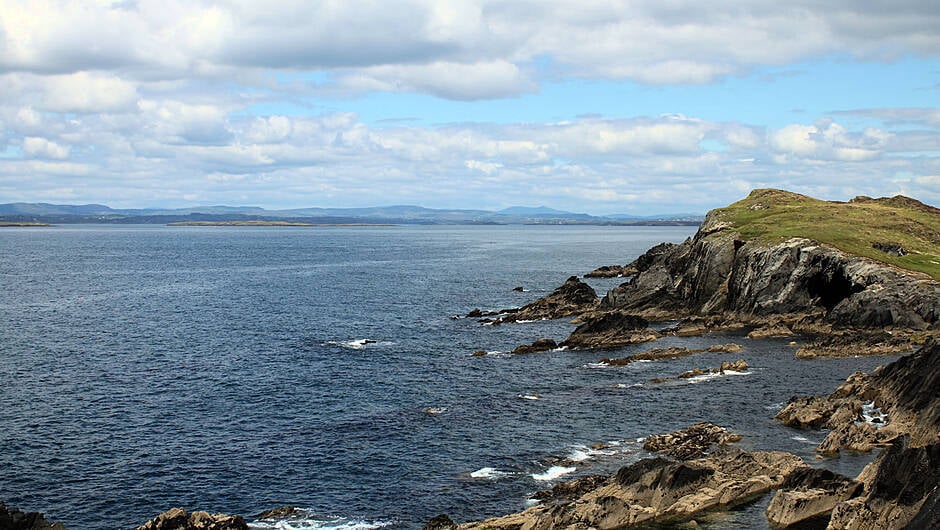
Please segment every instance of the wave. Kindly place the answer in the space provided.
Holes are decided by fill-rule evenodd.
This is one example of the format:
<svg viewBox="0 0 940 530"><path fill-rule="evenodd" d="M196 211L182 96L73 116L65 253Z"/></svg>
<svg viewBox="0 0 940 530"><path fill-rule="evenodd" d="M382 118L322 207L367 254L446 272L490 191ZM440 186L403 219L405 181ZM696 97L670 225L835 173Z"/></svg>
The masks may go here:
<svg viewBox="0 0 940 530"><path fill-rule="evenodd" d="M468 476L475 479L486 479L493 480L512 475L513 473L489 467L484 467L472 472Z"/></svg>
<svg viewBox="0 0 940 530"><path fill-rule="evenodd" d="M305 510L299 510L294 514L281 519L264 519L248 523L248 528L256 530L372 530L393 525L391 521L369 521L339 517L319 516Z"/></svg>
<svg viewBox="0 0 940 530"><path fill-rule="evenodd" d="M864 422L879 429L883 428L888 422L888 418L881 409L877 407L873 401L872 402L864 403L862 409L862 415L864 419Z"/></svg>
<svg viewBox="0 0 940 530"><path fill-rule="evenodd" d="M356 339L348 341L328 341L324 343L324 345L331 346L336 346L349 349L361 350L366 348L367 346L374 345L383 346L394 345L394 342L386 341L381 341L373 339L363 338L361 339Z"/></svg>
<svg viewBox="0 0 940 530"><path fill-rule="evenodd" d="M694 384L726 376L743 376L753 374L749 371L739 371L725 370L724 373L709 373L696 376L686 379L687 384Z"/></svg>
<svg viewBox="0 0 940 530"><path fill-rule="evenodd" d="M531 477L537 481L549 481L554 480L566 474L576 471L575 467L556 466L552 466L544 472L539 474L532 474Z"/></svg>
<svg viewBox="0 0 940 530"><path fill-rule="evenodd" d="M527 400L537 400L541 399L541 395L537 393L525 393L517 395L517 398Z"/></svg>

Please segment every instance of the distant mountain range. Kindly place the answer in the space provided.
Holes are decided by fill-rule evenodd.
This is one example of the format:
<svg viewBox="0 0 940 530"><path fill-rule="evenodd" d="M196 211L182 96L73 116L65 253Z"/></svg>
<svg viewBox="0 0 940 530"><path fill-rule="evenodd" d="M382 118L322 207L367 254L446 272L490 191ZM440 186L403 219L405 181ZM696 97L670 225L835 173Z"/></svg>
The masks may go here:
<svg viewBox="0 0 940 530"><path fill-rule="evenodd" d="M367 223L400 224L579 224L602 225L699 225L704 217L696 214L641 216L622 214L599 216L562 211L543 206L533 207L516 206L497 211L449 209L435 209L406 205L360 208L309 208L274 210L248 206L205 206L175 209L115 209L101 204L65 205L42 203L0 203L0 221L9 222L144 224L158 224L193 221L244 221L248 220L295 221L324 224Z"/></svg>

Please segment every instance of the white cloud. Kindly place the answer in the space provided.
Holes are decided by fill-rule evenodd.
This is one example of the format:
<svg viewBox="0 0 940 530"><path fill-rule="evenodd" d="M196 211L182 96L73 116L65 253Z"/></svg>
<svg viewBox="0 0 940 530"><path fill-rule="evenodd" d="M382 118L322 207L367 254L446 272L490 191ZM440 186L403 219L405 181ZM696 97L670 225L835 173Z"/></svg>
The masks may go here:
<svg viewBox="0 0 940 530"><path fill-rule="evenodd" d="M43 96L38 106L47 111L74 113L121 112L133 110L138 98L135 84L113 75L94 74L87 72L78 72L73 74L49 76L42 79Z"/></svg>
<svg viewBox="0 0 940 530"><path fill-rule="evenodd" d="M70 146L64 146L56 143L45 138L35 137L24 137L22 147L24 153L27 157L34 158L64 159L68 158L70 151Z"/></svg>

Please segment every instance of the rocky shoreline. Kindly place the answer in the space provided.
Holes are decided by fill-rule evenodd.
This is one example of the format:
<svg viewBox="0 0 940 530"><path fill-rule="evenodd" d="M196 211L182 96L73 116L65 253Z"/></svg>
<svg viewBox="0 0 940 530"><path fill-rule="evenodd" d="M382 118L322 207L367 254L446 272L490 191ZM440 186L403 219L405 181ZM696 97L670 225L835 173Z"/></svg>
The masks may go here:
<svg viewBox="0 0 940 530"><path fill-rule="evenodd" d="M830 395L793 397L774 418L793 429L828 429L827 437L816 449L822 459L847 451L882 451L856 478L812 467L796 455L778 451L746 451L733 445L741 436L711 423L699 423L677 432L648 436L643 448L656 455L624 466L610 476L595 475L561 483L535 496L542 502L519 513L459 524L443 514L429 521L424 530L480 530L617 529L653 524L694 524L697 518L745 504L776 490L765 514L773 526L854 529L940 528L940 283L928 277L799 237L771 243L746 239L719 211L709 213L696 235L680 244L659 244L626 266L607 266L590 273L594 277L631 277L600 299L592 287L573 276L553 292L522 307L490 312L474 309L465 316L490 325L516 324L536 320L571 318L577 326L564 340L542 337L514 349L513 354L535 354L561 348L602 350L659 340L666 336L690 336L733 330L754 340L771 337L794 337L803 341L794 354L801 358L910 353L868 374L854 373ZM248 528L243 517L173 509L141 525L138 530L212 530ZM601 363L617 367L641 360L665 360L708 351L734 353L741 349L737 344L717 344L707 349L657 348L622 358L602 358ZM8 511L0 504L0 530L62 529L39 515ZM743 360L681 373L678 378L747 369L747 362ZM760 189L745 201L745 207L763 211L777 207L769 199L780 195ZM290 513L272 512L274 520L290 517ZM657 329L650 322L676 321Z"/></svg>

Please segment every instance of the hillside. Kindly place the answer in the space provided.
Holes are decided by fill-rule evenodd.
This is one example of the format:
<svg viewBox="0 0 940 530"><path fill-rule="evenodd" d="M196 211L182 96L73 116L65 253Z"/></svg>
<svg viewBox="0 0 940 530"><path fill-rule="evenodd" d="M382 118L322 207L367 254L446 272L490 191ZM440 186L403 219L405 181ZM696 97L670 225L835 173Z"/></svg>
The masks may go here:
<svg viewBox="0 0 940 530"><path fill-rule="evenodd" d="M849 202L832 202L784 191L771 189L759 189L752 192L748 197L725 208L715 210L712 214L717 221L727 223L745 240L755 240L770 244L777 244L793 237L812 239L851 254L868 258L909 270L925 273L940 281L940 209L903 196L877 199L858 197Z"/></svg>

